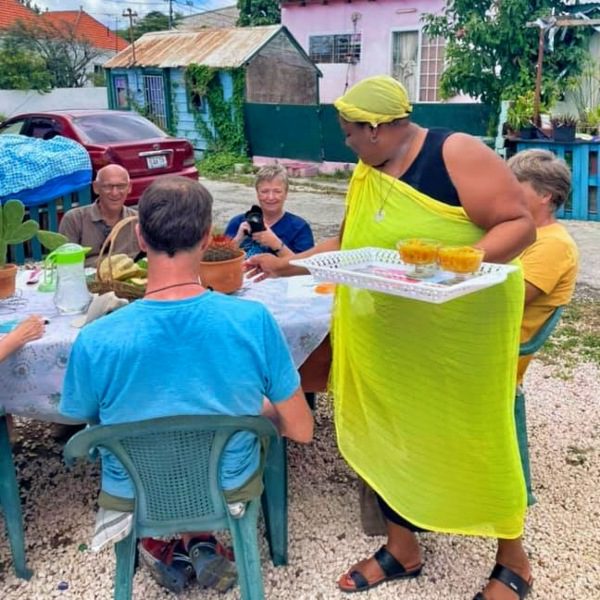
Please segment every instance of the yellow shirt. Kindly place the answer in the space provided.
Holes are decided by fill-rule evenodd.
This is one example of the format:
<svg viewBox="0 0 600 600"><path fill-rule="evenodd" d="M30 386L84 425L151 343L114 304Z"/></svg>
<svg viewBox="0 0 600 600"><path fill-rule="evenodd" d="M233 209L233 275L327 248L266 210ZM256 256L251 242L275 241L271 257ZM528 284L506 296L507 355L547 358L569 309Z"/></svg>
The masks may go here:
<svg viewBox="0 0 600 600"><path fill-rule="evenodd" d="M521 342L528 341L549 317L555 308L569 303L574 291L578 269L579 257L577 246L565 227L557 222L549 225L537 228L537 240L522 253L521 259L525 281L544 292L525 307L521 331ZM533 356L520 357L518 371L518 383L522 381L526 369Z"/></svg>

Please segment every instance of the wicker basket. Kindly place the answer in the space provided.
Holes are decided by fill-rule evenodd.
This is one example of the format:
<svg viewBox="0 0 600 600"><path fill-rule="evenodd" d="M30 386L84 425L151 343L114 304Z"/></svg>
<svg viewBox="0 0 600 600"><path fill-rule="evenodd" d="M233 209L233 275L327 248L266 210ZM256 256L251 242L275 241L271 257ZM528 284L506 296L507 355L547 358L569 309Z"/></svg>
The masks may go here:
<svg viewBox="0 0 600 600"><path fill-rule="evenodd" d="M138 299L144 296L145 291L142 287L123 281L116 280L113 276L111 259L113 255L114 244L117 237L124 227L138 220L138 216L130 216L118 222L113 228L101 247L97 262L98 267L104 258L108 258L108 277L102 278L99 268L97 268L95 278L88 282L88 289L93 293L103 294L109 292L114 292L116 296L130 300Z"/></svg>

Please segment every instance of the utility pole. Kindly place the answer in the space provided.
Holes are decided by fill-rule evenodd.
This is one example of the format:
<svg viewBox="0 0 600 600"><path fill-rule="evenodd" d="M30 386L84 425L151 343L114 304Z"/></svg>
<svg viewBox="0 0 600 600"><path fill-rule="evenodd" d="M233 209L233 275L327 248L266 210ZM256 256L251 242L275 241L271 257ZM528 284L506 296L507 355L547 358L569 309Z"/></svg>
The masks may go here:
<svg viewBox="0 0 600 600"><path fill-rule="evenodd" d="M170 31L173 27L173 0L167 0L168 2L169 7L168 12L168 28Z"/></svg>
<svg viewBox="0 0 600 600"><path fill-rule="evenodd" d="M135 49L133 34L133 19L138 16L136 12L132 11L131 8L126 8L123 12L122 16L129 18L129 23L130 41L132 49L132 53L133 65L136 62Z"/></svg>
<svg viewBox="0 0 600 600"><path fill-rule="evenodd" d="M534 108L533 121L535 126L539 127L541 123L540 110L541 88L542 78L543 60L546 32L553 27L568 27L591 26L596 26L600 25L600 19L587 19L559 18L552 16L541 18L533 22L526 23L526 28L539 27L538 48L538 55L536 67L536 77L534 99Z"/></svg>

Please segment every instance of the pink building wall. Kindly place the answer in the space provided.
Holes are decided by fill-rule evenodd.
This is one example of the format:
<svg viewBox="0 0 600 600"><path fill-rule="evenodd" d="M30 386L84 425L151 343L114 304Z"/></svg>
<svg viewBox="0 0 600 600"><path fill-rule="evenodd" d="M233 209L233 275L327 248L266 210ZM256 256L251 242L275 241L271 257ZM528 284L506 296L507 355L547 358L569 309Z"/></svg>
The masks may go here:
<svg viewBox="0 0 600 600"><path fill-rule="evenodd" d="M445 5L444 0L331 0L325 5L319 0L307 0L303 7L300 2L289 3L284 0L282 4L282 22L308 53L309 49L309 35L345 34L360 33L362 46L360 63L355 64L317 64L324 76L320 79L320 102L330 103L345 92L345 88L366 77L381 74L391 74L392 58L392 31L421 29L422 24L420 20L423 13L440 13Z"/></svg>

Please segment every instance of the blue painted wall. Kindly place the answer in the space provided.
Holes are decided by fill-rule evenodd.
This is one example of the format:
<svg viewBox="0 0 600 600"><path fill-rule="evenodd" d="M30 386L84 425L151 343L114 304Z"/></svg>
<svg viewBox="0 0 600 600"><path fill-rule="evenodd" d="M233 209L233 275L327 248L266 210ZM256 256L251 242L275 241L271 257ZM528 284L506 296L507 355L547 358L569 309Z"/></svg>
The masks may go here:
<svg viewBox="0 0 600 600"><path fill-rule="evenodd" d="M208 146L206 141L198 130L191 110L185 82L185 68L163 69L167 81L170 81L170 91L165 84L165 92L167 96L167 100L170 104L172 116L177 124L175 135L189 140L192 144L199 159ZM143 77L144 70L139 68L131 69L115 69L110 71L110 76L126 75L128 80L129 93L137 105L144 106L145 102L143 88ZM223 88L225 101L231 99L233 94L233 78L229 72L222 71L218 74ZM108 85L109 107L116 108L114 101L112 85ZM201 116L205 121L210 123L210 110L205 103ZM152 70L154 74L159 70Z"/></svg>

